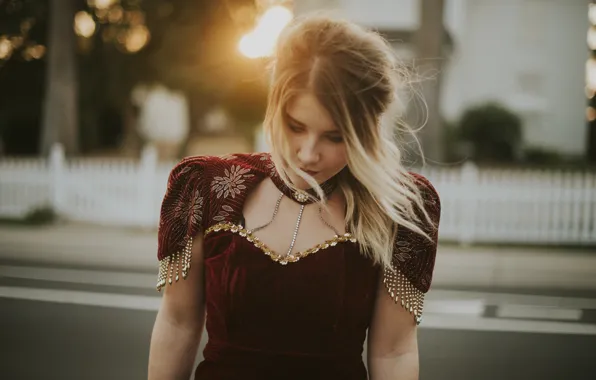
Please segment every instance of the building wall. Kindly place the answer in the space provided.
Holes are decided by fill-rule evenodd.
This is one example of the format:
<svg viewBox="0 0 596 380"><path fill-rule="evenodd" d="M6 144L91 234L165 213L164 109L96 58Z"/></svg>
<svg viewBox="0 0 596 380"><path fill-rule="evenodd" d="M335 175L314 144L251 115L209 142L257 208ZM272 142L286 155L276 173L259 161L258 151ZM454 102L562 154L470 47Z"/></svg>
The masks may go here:
<svg viewBox="0 0 596 380"><path fill-rule="evenodd" d="M585 64L587 56L586 36L589 24L587 18L588 0L445 0L445 23L454 40L454 48L443 72L442 112L448 120L457 120L465 109L476 104L492 100L500 102L510 107L523 117L526 145L554 149L567 154L584 154L586 141L585 107ZM419 0L334 0L330 1L312 0L295 1L297 14L319 9L330 9L366 26L383 29L415 30L419 23ZM401 48L406 59L413 54Z"/></svg>
<svg viewBox="0 0 596 380"><path fill-rule="evenodd" d="M299 0L295 0L294 9L297 14L301 14L314 11L327 10L343 16L368 27L383 29L408 30L416 30L419 25L419 0ZM465 5L468 0L445 0L445 22L448 28L457 34L461 28L461 19L465 11Z"/></svg>
<svg viewBox="0 0 596 380"><path fill-rule="evenodd" d="M498 2L487 0L466 1L465 33L461 34L445 73L445 82L442 100L443 112L448 119L456 119L470 105L494 99L518 111L524 120L525 144L554 149L566 154L584 154L586 137L585 112L585 62L587 57L586 36L588 27L587 12L589 0L507 0Z"/></svg>

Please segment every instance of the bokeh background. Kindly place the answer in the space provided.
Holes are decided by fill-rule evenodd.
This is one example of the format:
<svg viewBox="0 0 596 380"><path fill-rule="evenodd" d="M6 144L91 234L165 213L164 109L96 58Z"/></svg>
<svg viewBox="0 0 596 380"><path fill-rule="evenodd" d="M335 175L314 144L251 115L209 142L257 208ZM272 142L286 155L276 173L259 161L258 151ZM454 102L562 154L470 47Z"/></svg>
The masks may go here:
<svg viewBox="0 0 596 380"><path fill-rule="evenodd" d="M443 206L439 246L432 290L427 297L424 318L419 330L421 379L593 379L596 367L596 5L585 0L0 0L0 357L0 377L8 379L146 379L150 333L161 298L156 291L156 228L168 173L183 156L216 155L269 150L261 132L268 87L267 66L279 31L294 17L318 10L339 14L377 31L389 40L404 65L422 79L413 88L426 102L404 92L402 112L418 133L427 161L424 165L411 140L403 141L408 167L427 176L440 193Z"/></svg>

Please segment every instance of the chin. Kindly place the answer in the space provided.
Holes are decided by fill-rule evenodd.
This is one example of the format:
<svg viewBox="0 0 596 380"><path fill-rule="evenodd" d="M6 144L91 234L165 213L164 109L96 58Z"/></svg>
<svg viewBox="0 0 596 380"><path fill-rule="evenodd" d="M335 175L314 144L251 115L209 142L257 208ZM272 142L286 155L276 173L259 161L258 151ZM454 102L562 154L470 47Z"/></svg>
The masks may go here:
<svg viewBox="0 0 596 380"><path fill-rule="evenodd" d="M294 185L299 189L307 189L311 188L310 184L307 183L303 178L299 177L298 177L294 180L293 181ZM315 181L316 179L318 184L320 182L315 178Z"/></svg>
<svg viewBox="0 0 596 380"><path fill-rule="evenodd" d="M290 178L295 186L300 189L308 189L312 187L309 183L297 174L292 175L294 176L290 176ZM320 181L319 178L320 174L318 174L312 177L319 184L320 184L325 181Z"/></svg>

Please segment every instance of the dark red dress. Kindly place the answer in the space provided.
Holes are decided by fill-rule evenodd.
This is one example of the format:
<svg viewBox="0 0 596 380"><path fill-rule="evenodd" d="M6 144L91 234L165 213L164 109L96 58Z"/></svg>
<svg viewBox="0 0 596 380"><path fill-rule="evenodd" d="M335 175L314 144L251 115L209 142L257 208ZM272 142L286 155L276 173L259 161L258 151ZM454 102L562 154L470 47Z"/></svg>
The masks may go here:
<svg viewBox="0 0 596 380"><path fill-rule="evenodd" d="M222 157L192 157L185 159L172 170L161 210L158 257L161 263L157 289L182 279L193 272L189 267L192 238L200 231L204 231L205 281L208 343L203 353L204 359L197 368L195 379L223 380L254 379L327 379L366 380L367 374L362 358L363 345L372 316L376 296L389 296L410 310L418 323L421 315L423 296L429 289L434 265L437 231L429 229L434 243L403 228L398 234L394 252L394 272L382 270L361 254L357 242L349 235L337 237L290 258L280 257L242 227L242 209L246 197L259 182L277 173L268 153L230 155ZM436 191L424 177L417 175L432 217L438 226L440 206ZM377 295L378 276L383 276L387 292Z"/></svg>

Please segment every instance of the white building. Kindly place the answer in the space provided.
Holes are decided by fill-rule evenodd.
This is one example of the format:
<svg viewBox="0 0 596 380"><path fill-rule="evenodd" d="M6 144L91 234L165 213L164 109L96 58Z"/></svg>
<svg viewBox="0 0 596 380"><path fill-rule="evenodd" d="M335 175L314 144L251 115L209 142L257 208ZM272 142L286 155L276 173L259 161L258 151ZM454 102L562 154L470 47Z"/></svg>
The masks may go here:
<svg viewBox="0 0 596 380"><path fill-rule="evenodd" d="M444 70L441 106L443 114L448 120L457 120L465 109L472 105L492 100L506 104L523 118L526 146L549 148L570 155L584 155L586 148L586 123L585 66L588 53L586 38L588 27L588 0L445 0L445 26L452 40L452 50ZM419 24L419 0L296 0L294 4L297 14L317 9L332 9L353 20L386 32L405 35L416 30ZM406 43L400 50L406 58L413 53Z"/></svg>

